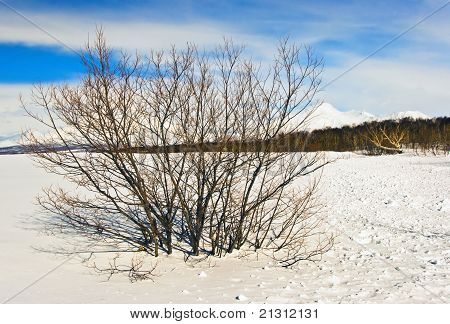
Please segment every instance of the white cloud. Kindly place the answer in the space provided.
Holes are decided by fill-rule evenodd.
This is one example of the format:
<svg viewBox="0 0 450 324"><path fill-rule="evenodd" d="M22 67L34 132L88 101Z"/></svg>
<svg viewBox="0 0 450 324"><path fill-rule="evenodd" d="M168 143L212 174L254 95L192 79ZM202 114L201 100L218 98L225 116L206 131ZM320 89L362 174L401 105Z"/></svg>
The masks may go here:
<svg viewBox="0 0 450 324"><path fill-rule="evenodd" d="M82 48L87 41L89 35L93 37L97 26L101 25L104 29L109 46L130 51L146 52L151 49L167 49L174 45L178 47L185 47L187 42L192 42L206 48L217 45L225 37L232 38L236 43L248 45L249 50L259 56L269 56L273 55L274 42L268 42L266 38L238 32L229 27L210 22L202 22L175 24L161 22L97 20L95 14L90 16L70 15L59 13L32 13L22 12L25 16L70 47L76 50ZM24 95L25 99L29 97L33 84L0 84L0 136L15 134L29 127L38 127L37 123L26 117L24 110L20 107L19 94ZM53 39L23 19L12 12L0 11L0 42L20 43L28 45L61 45Z"/></svg>
<svg viewBox="0 0 450 324"><path fill-rule="evenodd" d="M99 19L94 15L89 16L76 14L70 15L62 13L32 13L24 12L23 14L33 22L68 46L77 50L85 46L88 38L94 35L97 26L103 26L109 46L129 50L147 51L151 49L167 49L174 45L178 47L184 47L187 42L193 42L200 46L208 47L216 45L225 37L231 38L238 43L248 44L254 51L265 52L268 45L267 38L244 33L229 26L209 21L201 21L181 23L156 22L141 20L121 20ZM56 41L22 18L12 13L0 12L0 42L15 42L33 45L61 45Z"/></svg>
<svg viewBox="0 0 450 324"><path fill-rule="evenodd" d="M0 136L14 135L29 127L37 126L30 118L27 118L26 113L22 108L19 98L21 94L26 101L30 96L32 85L30 84L0 84Z"/></svg>
<svg viewBox="0 0 450 324"><path fill-rule="evenodd" d="M418 110L432 116L438 116L449 115L450 107L450 93L447 88L450 83L450 68L446 66L426 65L419 65L407 60L403 61L384 59L370 59L350 72L328 87L324 92L325 100L336 104L340 109L365 110L378 115L384 115L395 112L409 110ZM325 75L328 79L339 74L344 69L328 68Z"/></svg>

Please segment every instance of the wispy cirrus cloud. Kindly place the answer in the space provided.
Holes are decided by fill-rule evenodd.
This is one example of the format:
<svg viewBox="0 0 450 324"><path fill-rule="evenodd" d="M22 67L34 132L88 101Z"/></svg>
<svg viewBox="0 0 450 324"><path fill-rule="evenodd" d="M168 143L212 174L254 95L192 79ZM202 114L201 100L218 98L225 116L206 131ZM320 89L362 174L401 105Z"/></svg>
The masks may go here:
<svg viewBox="0 0 450 324"><path fill-rule="evenodd" d="M105 30L109 45L118 49L145 51L152 49L167 49L174 45L184 47L188 41L206 47L213 46L220 42L223 37L230 37L241 43L245 43L252 47L258 47L262 50L267 40L265 36L248 34L225 24L206 20L202 21L176 23L174 22L146 21L142 19L133 19L123 20L110 18L106 19L99 19L94 15L81 15L56 12L48 13L42 13L22 12L25 16L65 44L76 50L82 49L90 37L94 36L97 28L101 27ZM20 43L32 46L38 45L57 46L61 44L18 16L11 12L0 12L0 42L7 43Z"/></svg>

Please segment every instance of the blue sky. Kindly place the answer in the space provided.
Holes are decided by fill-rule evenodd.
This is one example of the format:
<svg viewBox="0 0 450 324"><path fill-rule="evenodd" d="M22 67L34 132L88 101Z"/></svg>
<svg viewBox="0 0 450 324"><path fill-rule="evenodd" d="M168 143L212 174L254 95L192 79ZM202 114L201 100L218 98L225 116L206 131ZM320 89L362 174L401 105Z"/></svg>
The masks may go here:
<svg viewBox="0 0 450 324"><path fill-rule="evenodd" d="M27 1L3 0L8 4L72 48L81 49L98 24L103 26L110 45L118 49L145 52L155 48L166 48L173 44L182 47L189 40L207 48L219 43L223 37L232 37L235 42L246 44L248 52L254 57L263 61L270 60L279 38L289 36L292 41L311 45L318 56L324 57L325 67L323 78L324 84L446 2L441 0L411 1L230 1L67 1ZM342 110L364 110L378 115L407 110L419 110L430 115L449 115L450 55L450 4L447 7L357 68L331 85L321 94L323 99ZM72 53L0 3L0 134L7 134L24 125L17 98L19 91L25 95L33 83L75 82L83 70L76 55Z"/></svg>

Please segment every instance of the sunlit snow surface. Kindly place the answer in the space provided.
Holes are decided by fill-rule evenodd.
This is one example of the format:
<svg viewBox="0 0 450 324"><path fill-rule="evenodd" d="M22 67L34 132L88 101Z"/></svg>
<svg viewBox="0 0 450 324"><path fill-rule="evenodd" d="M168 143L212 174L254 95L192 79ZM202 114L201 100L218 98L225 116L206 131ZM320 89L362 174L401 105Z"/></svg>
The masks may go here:
<svg viewBox="0 0 450 324"><path fill-rule="evenodd" d="M343 157L325 168L321 184L321 199L325 206L324 215L339 236L333 249L318 263L300 263L296 269L281 269L263 257L256 261L253 256L241 259L235 255L220 259L213 258L203 262L185 264L180 256L162 257L154 281L143 281L131 284L125 276L117 276L106 282L104 277L93 274L76 259L67 262L10 301L14 303L311 303L315 302L342 303L450 303L450 157L440 156L415 156L411 154L391 156L368 157L345 153L338 156ZM31 247L51 245L53 240L24 229L19 220L35 215L33 198L43 186L55 183L58 179L33 166L28 156L0 156L0 199L1 203L0 234L0 300L6 300L63 262L64 258L34 251Z"/></svg>

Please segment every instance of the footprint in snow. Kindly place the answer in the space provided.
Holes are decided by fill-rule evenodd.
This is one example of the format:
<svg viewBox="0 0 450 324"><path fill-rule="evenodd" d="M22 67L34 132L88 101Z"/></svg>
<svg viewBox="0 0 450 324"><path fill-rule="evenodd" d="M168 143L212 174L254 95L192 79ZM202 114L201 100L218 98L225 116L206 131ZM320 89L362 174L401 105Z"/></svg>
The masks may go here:
<svg viewBox="0 0 450 324"><path fill-rule="evenodd" d="M248 297L244 296L246 295L240 294L239 295L235 297L235 299L240 301L244 301L248 300Z"/></svg>

